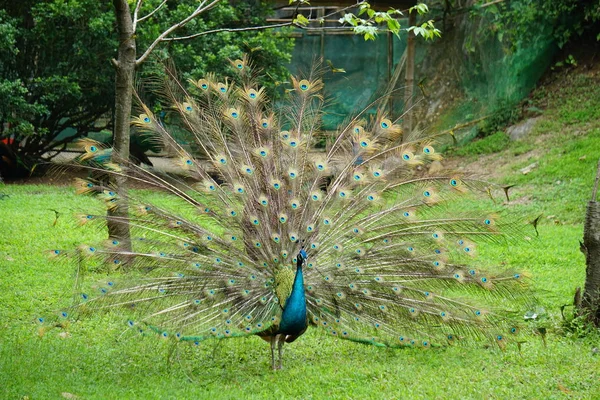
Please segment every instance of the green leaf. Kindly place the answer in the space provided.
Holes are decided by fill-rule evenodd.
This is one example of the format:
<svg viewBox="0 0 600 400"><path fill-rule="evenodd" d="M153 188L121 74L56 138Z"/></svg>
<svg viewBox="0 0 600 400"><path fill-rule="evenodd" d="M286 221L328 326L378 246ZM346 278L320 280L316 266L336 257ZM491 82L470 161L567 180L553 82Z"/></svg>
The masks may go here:
<svg viewBox="0 0 600 400"><path fill-rule="evenodd" d="M307 26L310 22L306 17L301 14L298 14L294 20L292 21L296 24L303 26Z"/></svg>
<svg viewBox="0 0 600 400"><path fill-rule="evenodd" d="M418 11L416 12L420 15L426 14L428 12L429 12L428 6L424 3L420 3L416 5L410 8L409 7L409 12Z"/></svg>
<svg viewBox="0 0 600 400"><path fill-rule="evenodd" d="M389 19L387 22L388 29L393 33L396 34L398 34L400 30L401 26L399 20L393 19Z"/></svg>

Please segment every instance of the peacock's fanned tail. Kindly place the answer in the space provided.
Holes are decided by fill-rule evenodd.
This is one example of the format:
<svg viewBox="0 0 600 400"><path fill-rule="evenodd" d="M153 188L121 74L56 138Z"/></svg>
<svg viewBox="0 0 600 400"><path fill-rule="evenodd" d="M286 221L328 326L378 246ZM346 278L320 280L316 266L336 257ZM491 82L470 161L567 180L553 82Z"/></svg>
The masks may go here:
<svg viewBox="0 0 600 400"><path fill-rule="evenodd" d="M174 137L162 121L146 107L133 121L134 127L151 135L177 161L178 175L160 174L123 161L120 165L106 164L108 149L86 141L84 158L111 174L123 174L160 192L160 196L142 190L129 195L133 252L124 251L116 238L100 246L82 246L79 253L104 260L116 276L92 293L86 292L71 312L81 313L120 308L129 315L128 324L140 330L188 341L259 334L277 326L294 276L295 256L303 246L308 255L304 275L309 323L339 338L385 346L447 344L471 337L490 337L502 345L517 331L509 312L498 310L498 299L505 309L517 310L526 291L521 274L513 271L484 272L475 266L476 243L505 239L511 227L492 215L469 215L451 212L445 205L468 192L482 191L486 184L453 174L425 175L417 171L421 165L440 159L429 140L402 141L402 128L383 110L371 115L361 111L330 137L320 130L323 111L322 82L318 75L291 79L285 106L271 104L243 58L231 64L239 73L235 80L218 80L213 76L191 82L193 95L183 90L180 83L166 85L163 93L172 103L170 122L186 137ZM96 194L111 208L119 202L117 191L96 180L78 180L76 192ZM106 215L81 215L81 223L106 222Z"/></svg>

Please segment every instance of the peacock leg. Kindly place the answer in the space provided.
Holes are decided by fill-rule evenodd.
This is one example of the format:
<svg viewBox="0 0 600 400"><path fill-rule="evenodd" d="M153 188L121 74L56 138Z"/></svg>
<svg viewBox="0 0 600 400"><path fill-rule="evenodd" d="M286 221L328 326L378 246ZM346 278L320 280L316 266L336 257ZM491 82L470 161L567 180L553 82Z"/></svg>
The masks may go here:
<svg viewBox="0 0 600 400"><path fill-rule="evenodd" d="M278 348L279 362L278 369L282 369L282 362L283 350L283 346L285 342L285 335L280 335L278 343Z"/></svg>
<svg viewBox="0 0 600 400"><path fill-rule="evenodd" d="M275 344L277 340L277 335L274 335L270 337L270 345L271 349L272 363L271 365L273 370L278 369L276 368L275 357Z"/></svg>

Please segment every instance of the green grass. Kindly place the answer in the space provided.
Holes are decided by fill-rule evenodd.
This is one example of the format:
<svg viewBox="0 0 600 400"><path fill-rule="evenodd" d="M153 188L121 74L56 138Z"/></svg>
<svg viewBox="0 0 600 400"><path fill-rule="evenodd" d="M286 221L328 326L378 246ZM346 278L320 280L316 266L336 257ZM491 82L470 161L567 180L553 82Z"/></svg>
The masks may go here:
<svg viewBox="0 0 600 400"><path fill-rule="evenodd" d="M40 338L35 320L69 305L73 289L75 265L46 258L47 249L71 249L83 243L96 243L104 239L104 232L90 226L77 226L73 213L102 210L102 205L74 195L71 188L28 185L0 185L0 210L0 399L59 399L72 394L84 399L289 398L379 399L384 398L435 398L512 399L597 398L600 391L600 355L591 350L600 347L599 333L582 335L584 329L566 329L559 312L562 305L571 304L575 287L584 285L585 261L579 250L585 207L591 192L597 159L600 155L600 127L595 114L600 107L600 97L589 97L593 86L586 76L537 99L548 99L545 114L530 136L521 142L506 142L500 135L466 151L464 160L489 163L499 183L516 183L508 212L528 220L543 212L538 236L506 245L481 245L477 262L485 266L502 265L530 272L532 286L549 318L542 323L548 330L546 347L539 337L529 335L520 352L512 345L504 352L494 347L485 348L477 345L425 350L418 349L388 350L336 340L313 328L286 349L284 371L271 372L268 345L257 337L201 343L200 347L183 344L174 347L170 341L141 336L120 336L124 329L120 316L99 315L72 322L67 329L53 329ZM463 212L488 207L479 202L469 201L457 205ZM536 161L539 165L525 176L518 170ZM54 209L60 213L56 221Z"/></svg>
<svg viewBox="0 0 600 400"><path fill-rule="evenodd" d="M268 344L257 338L204 343L200 346L178 345L170 361L166 358L172 348L171 342L149 337L119 337L124 329L121 318L114 316L93 316L70 324L66 339L59 335L66 330L55 329L38 338L35 319L68 305L74 279L72 265L50 261L43 255L47 249L72 248L82 243L91 243L103 239L103 232L88 226L78 227L71 215L76 211L90 208L89 199L76 196L67 188L23 185L0 187L0 192L10 195L1 200L5 217L0 221L2 232L14 232L0 238L0 372L0 398L60 398L63 391L87 398L329 398L550 398L563 396L562 388L574 396L585 398L600 390L597 368L598 358L591 351L598 337L577 338L561 329L557 311L561 305L569 303L575 287L582 284L584 277L584 259L577 249L581 231L580 225L544 225L541 238L508 246L483 246L479 259L490 266L501 262L528 270L533 276L533 285L540 290L541 303L550 313L548 347L537 337L530 338L519 354L515 347L503 352L478 346L428 350L387 350L335 340L313 329L286 349L285 371L270 372ZM56 226L53 208L61 213Z"/></svg>
<svg viewBox="0 0 600 400"><path fill-rule="evenodd" d="M499 131L480 140L470 142L464 146L457 149L452 153L457 156L478 155L494 153L504 150L509 145L510 139L504 132Z"/></svg>

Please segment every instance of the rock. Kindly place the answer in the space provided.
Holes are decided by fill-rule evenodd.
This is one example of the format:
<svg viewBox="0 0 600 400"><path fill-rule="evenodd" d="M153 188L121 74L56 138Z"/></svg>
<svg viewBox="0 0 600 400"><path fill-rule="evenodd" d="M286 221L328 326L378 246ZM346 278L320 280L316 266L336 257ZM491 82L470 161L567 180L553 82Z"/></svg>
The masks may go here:
<svg viewBox="0 0 600 400"><path fill-rule="evenodd" d="M532 171L533 169L537 168L538 164L538 162L533 163L521 169L520 170L521 173L525 175L526 175Z"/></svg>
<svg viewBox="0 0 600 400"><path fill-rule="evenodd" d="M531 130L535 125L540 118L539 116L534 118L530 118L520 123L507 128L506 132L509 136L511 140L518 140L523 138L528 135Z"/></svg>

